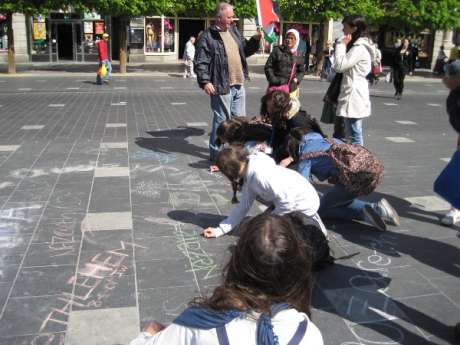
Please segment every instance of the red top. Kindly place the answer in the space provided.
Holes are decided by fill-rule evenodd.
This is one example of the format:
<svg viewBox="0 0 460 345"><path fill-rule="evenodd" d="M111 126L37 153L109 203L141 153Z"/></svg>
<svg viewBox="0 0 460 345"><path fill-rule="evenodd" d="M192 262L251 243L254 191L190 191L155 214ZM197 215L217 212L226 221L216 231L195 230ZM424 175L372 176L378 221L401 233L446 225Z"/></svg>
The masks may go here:
<svg viewBox="0 0 460 345"><path fill-rule="evenodd" d="M108 60L107 42L104 40L102 39L97 42L99 58L100 61L107 60Z"/></svg>

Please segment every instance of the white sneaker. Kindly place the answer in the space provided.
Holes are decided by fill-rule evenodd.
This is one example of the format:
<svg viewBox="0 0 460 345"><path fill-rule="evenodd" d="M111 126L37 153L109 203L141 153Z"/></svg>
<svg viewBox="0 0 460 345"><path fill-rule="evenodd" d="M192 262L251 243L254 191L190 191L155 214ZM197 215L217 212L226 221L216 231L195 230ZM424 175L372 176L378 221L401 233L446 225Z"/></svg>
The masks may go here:
<svg viewBox="0 0 460 345"><path fill-rule="evenodd" d="M385 198L382 198L376 205L376 209L377 211L385 222L386 223L390 225L399 226L400 224L400 218L397 212Z"/></svg>
<svg viewBox="0 0 460 345"><path fill-rule="evenodd" d="M446 214L444 217L442 217L440 221L442 225L449 226L453 226L455 223L460 222L460 211L452 207Z"/></svg>
<svg viewBox="0 0 460 345"><path fill-rule="evenodd" d="M387 230L386 225L384 221L380 215L379 212L376 211L372 205L365 205L363 211L365 216L365 220L370 223L376 228L382 231L386 231Z"/></svg>

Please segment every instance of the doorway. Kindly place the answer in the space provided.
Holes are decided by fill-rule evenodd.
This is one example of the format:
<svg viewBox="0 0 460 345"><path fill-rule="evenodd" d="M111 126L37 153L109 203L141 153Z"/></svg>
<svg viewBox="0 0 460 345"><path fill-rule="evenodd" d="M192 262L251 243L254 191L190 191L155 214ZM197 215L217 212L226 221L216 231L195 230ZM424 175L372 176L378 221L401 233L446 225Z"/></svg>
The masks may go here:
<svg viewBox="0 0 460 345"><path fill-rule="evenodd" d="M205 20L195 19L179 19L179 54L177 58L182 59L185 48L185 45L191 36L197 37L199 33L205 29Z"/></svg>
<svg viewBox="0 0 460 345"><path fill-rule="evenodd" d="M58 23L57 26L57 33L58 55L58 60L74 60L74 37L71 23Z"/></svg>

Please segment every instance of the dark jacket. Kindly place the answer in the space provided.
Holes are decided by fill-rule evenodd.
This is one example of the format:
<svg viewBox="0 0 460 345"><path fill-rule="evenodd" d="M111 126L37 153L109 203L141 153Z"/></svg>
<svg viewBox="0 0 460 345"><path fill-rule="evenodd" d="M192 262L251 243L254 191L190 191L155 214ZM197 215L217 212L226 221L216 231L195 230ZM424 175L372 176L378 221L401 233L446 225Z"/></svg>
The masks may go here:
<svg viewBox="0 0 460 345"><path fill-rule="evenodd" d="M287 84L293 67L294 62L296 63L295 74L292 79L297 78L297 83L300 83L304 76L305 70L304 57L300 55L294 55L283 45L279 46L275 46L265 65L265 73L269 86L277 86ZM294 91L297 87L297 84L291 82L290 88L290 92Z"/></svg>
<svg viewBox="0 0 460 345"><path fill-rule="evenodd" d="M460 134L460 87L456 87L458 88L451 90L446 101L446 104L447 112L449 116L449 121L453 128Z"/></svg>
<svg viewBox="0 0 460 345"><path fill-rule="evenodd" d="M408 48L407 54L401 55L401 47L399 47L395 52L393 58L393 65L392 67L396 70L400 71L405 74L407 74L409 70L410 65L411 53L410 48Z"/></svg>
<svg viewBox="0 0 460 345"><path fill-rule="evenodd" d="M228 67L228 61L223 41L220 36L218 27L215 24L206 30L199 38L196 47L194 62L194 70L197 76L198 85L202 88L208 83L212 83L218 95L228 94L230 91ZM241 36L235 25L228 30L238 44L245 79L249 79L248 69L246 59L258 50L260 40L255 36L248 40Z"/></svg>
<svg viewBox="0 0 460 345"><path fill-rule="evenodd" d="M273 124L271 144L272 145L274 158L277 163L288 156L287 150L285 146L286 137L293 128L302 127L306 127L310 125L311 121L311 116L307 112L303 110L299 110L298 112L283 124Z"/></svg>

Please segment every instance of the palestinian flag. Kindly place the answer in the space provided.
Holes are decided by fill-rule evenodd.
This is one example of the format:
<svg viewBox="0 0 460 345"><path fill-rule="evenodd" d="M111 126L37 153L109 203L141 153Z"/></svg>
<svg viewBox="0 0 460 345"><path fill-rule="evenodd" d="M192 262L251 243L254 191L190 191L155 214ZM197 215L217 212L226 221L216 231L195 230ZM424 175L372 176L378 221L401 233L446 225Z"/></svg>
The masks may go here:
<svg viewBox="0 0 460 345"><path fill-rule="evenodd" d="M272 0L256 0L257 9L258 17L258 24L263 28L265 40L271 44L271 43L275 42L277 37L274 29L275 27L275 23L279 23L279 18L274 8L274 4Z"/></svg>

